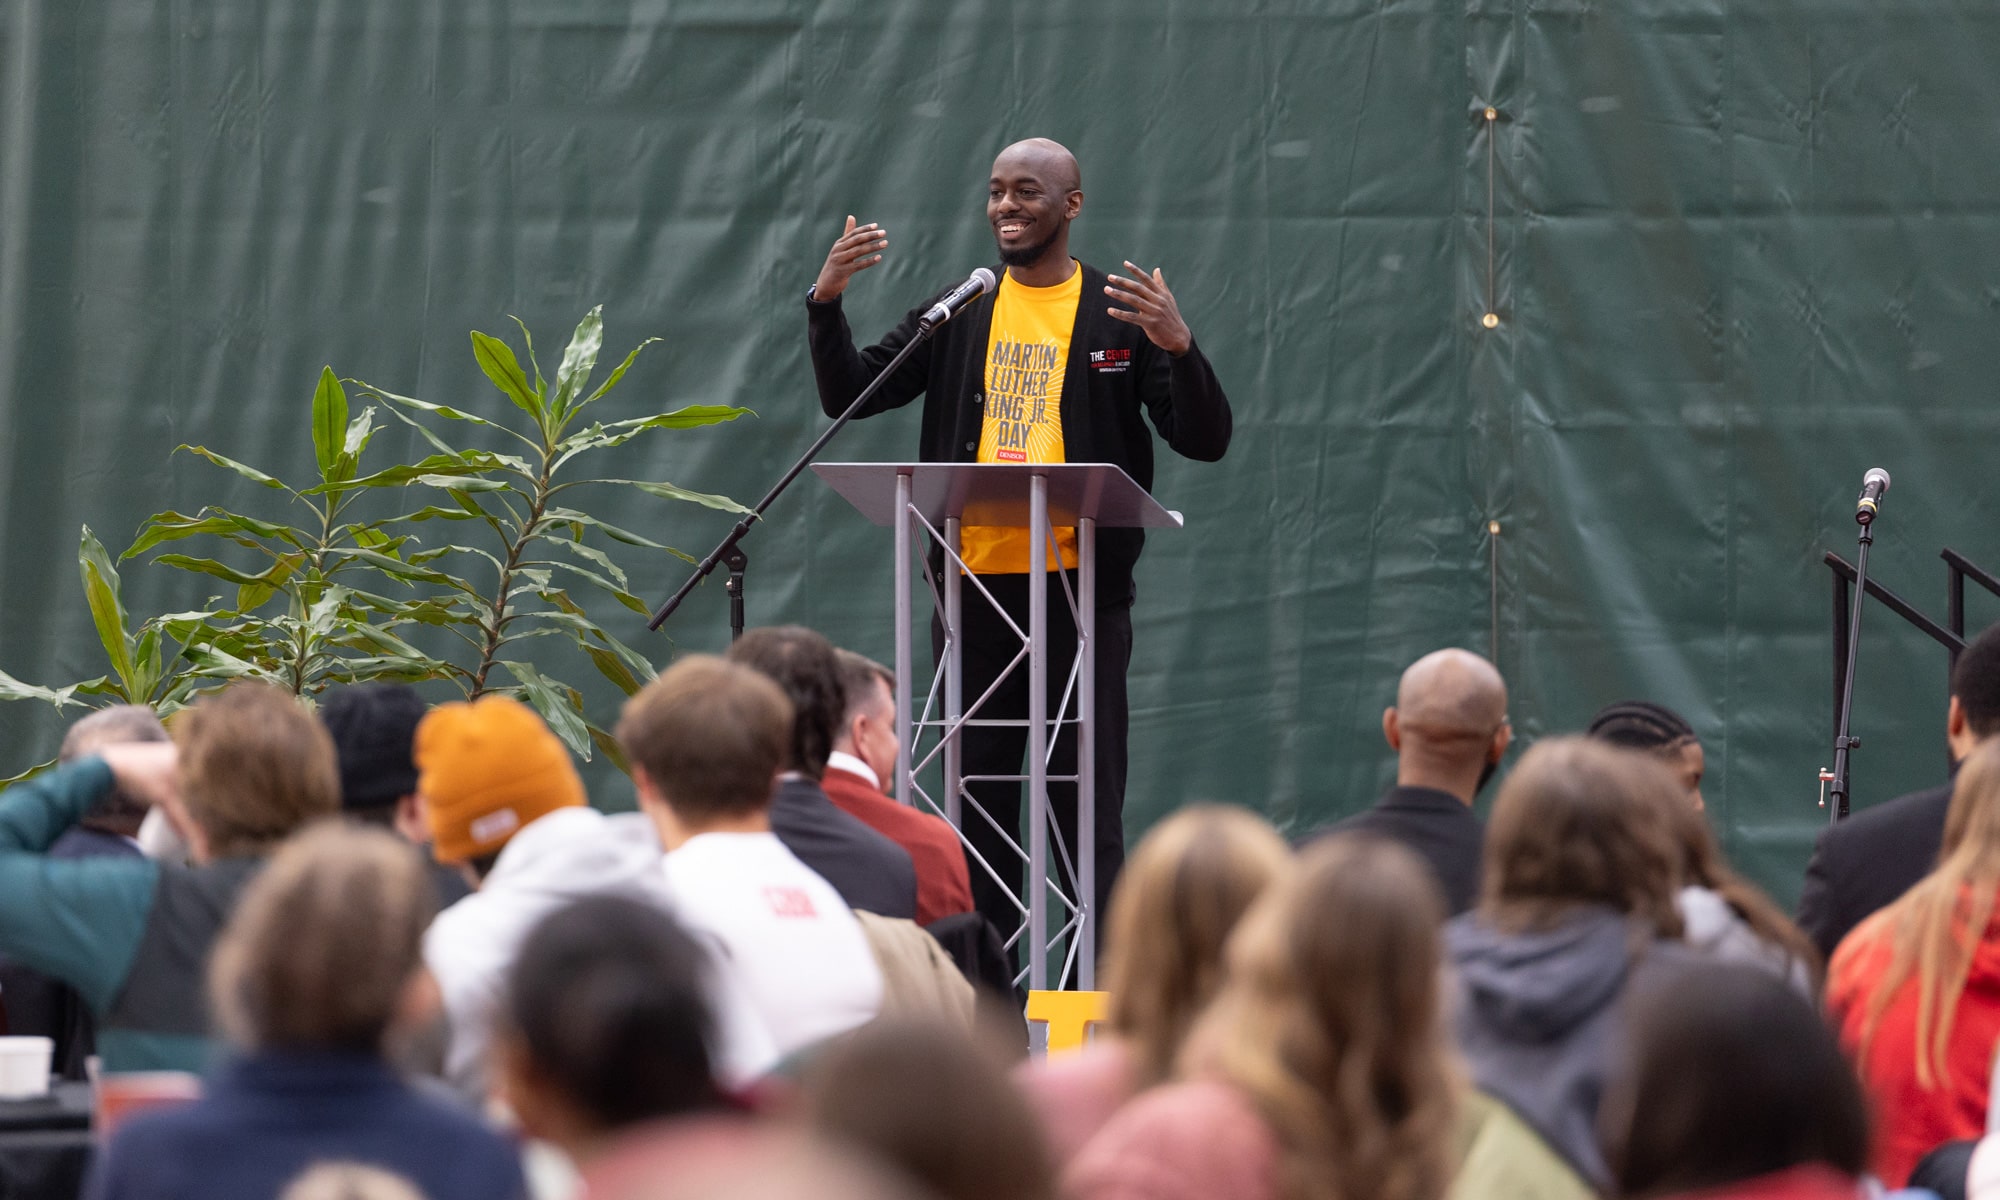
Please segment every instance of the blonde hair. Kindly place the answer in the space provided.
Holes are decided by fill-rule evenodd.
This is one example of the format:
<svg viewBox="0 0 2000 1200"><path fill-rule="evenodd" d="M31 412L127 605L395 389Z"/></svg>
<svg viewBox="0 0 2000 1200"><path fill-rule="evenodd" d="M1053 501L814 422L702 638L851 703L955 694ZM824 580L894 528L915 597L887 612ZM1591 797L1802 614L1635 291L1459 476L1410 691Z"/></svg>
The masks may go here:
<svg viewBox="0 0 2000 1200"><path fill-rule="evenodd" d="M1966 758L1957 776L1948 810L1938 867L1885 910L1879 920L1888 923L1895 951L1890 965L1869 998L1861 1047L1865 1055L1884 1013L1904 984L1915 976L1918 991L1915 1033L1917 1081L1927 1090L1940 1085L1948 1074L1948 1047L1976 948L1987 935L2000 878L2000 743L1989 743Z"/></svg>
<svg viewBox="0 0 2000 1200"><path fill-rule="evenodd" d="M1426 867L1401 845L1360 836L1337 834L1304 851L1297 871L1272 886L1245 917L1227 946L1228 981L1192 1036L1183 1060L1191 1073L1221 1078L1246 1094L1273 1131L1281 1149L1282 1195L1288 1200L1436 1200L1444 1195L1452 1177L1459 1077L1442 1027L1439 977L1444 904Z"/></svg>
<svg viewBox="0 0 2000 1200"><path fill-rule="evenodd" d="M1182 809L1154 828L1139 844L1121 872L1109 902L1104 983L1111 996L1110 1026L1130 1044L1142 1087L1166 1079L1190 1027L1222 983L1224 945L1239 920L1268 885L1288 874L1293 864L1290 850L1269 823L1244 810L1212 804Z"/></svg>
<svg viewBox="0 0 2000 1200"><path fill-rule="evenodd" d="M209 967L209 990L219 1023L230 1040L248 1048L315 1047L378 1051L420 959L421 938L436 909L435 888L416 848L380 829L329 823L311 828L284 846L244 891L215 948Z"/></svg>
<svg viewBox="0 0 2000 1200"><path fill-rule="evenodd" d="M329 732L289 693L269 683L240 680L196 702L176 717L172 731L179 750L180 791L188 814L206 837L211 858L262 853L311 821L338 812L340 792L336 754Z"/></svg>
<svg viewBox="0 0 2000 1200"><path fill-rule="evenodd" d="M1620 749L1582 737L1558 737L1541 740L1524 755L1508 777L1495 802L1486 835L1480 913L1494 925L1515 931L1547 927L1575 908L1587 904L1606 905L1646 923L1659 938L1679 938L1684 928L1674 900L1681 881L1681 854L1660 780L1671 778L1664 767L1641 752Z"/></svg>

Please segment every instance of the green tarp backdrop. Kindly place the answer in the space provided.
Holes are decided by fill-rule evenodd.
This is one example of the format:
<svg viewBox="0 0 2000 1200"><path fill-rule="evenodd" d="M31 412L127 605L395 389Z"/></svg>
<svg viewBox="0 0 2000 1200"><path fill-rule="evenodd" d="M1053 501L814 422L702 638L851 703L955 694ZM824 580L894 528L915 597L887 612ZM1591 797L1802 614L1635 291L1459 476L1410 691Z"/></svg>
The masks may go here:
<svg viewBox="0 0 2000 1200"><path fill-rule="evenodd" d="M74 564L81 523L121 550L149 512L218 501L255 509L255 490L171 448L188 441L295 476L311 470L306 411L320 366L458 407L505 406L471 361L468 329L506 335L518 313L550 351L591 304L606 305L608 355L659 334L606 418L701 402L749 405L758 418L633 444L620 471L751 501L821 425L804 349L802 293L848 212L890 228L889 262L855 281L848 311L865 337L994 255L982 212L986 166L1007 140L1047 134L1076 149L1088 197L1071 244L1091 262L1160 264L1237 406L1237 442L1222 465L1165 460L1155 490L1189 528L1153 538L1140 570L1129 813L1135 828L1191 799L1233 800L1298 829L1367 804L1390 777L1378 719L1403 665L1439 645L1496 646L1521 740L1576 727L1603 702L1649 696L1685 711L1709 746L1711 810L1739 864L1789 902L1817 822L1815 770L1830 759L1829 583L1821 552L1853 553L1852 500L1869 465L1895 474L1874 558L1877 576L1942 617L1946 544L1999 568L1992 357L2000 345L2000 10L1984 0L1095 0L1091 3L753 0L340 0L0 0L0 669L42 683L103 672ZM890 656L889 541L808 477L751 540L751 622L802 621L875 656ZM1857 804L1940 780L1945 656L1875 607L1859 675ZM699 554L729 525L720 512L624 496L599 515ZM628 615L611 622L658 660L727 641L722 589L711 584L657 637ZM916 409L853 427L831 457L866 461L914 454ZM10 770L47 757L59 725L45 708L0 709L0 747ZM142 616L199 603L191 576L129 562L126 600ZM619 547L638 592L664 597L685 565ZM599 765L592 779L604 803L629 804L629 788Z"/></svg>

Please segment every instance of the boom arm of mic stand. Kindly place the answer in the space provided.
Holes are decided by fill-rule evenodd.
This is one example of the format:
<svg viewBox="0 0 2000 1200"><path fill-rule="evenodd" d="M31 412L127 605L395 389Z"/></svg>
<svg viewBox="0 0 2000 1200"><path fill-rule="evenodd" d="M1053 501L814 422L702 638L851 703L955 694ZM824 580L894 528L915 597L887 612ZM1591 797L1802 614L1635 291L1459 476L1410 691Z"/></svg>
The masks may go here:
<svg viewBox="0 0 2000 1200"><path fill-rule="evenodd" d="M909 342L905 344L839 417L820 434L804 453L779 479L749 513L745 514L717 546L700 562L687 580L651 617L647 627L655 632L674 613L692 591L726 559L773 503L818 456L824 448L856 415L916 348L932 336L936 327L924 321Z"/></svg>

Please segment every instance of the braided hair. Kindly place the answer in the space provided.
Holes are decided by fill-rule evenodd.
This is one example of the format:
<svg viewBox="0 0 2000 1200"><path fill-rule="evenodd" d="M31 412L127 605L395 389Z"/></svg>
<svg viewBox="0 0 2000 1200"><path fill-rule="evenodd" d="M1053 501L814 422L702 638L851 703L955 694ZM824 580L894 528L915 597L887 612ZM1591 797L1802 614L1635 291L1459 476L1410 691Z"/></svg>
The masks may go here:
<svg viewBox="0 0 2000 1200"><path fill-rule="evenodd" d="M1651 702L1634 700L1616 703L1603 708L1593 717L1587 730L1588 737L1623 747L1658 754L1699 740L1688 721L1672 709Z"/></svg>

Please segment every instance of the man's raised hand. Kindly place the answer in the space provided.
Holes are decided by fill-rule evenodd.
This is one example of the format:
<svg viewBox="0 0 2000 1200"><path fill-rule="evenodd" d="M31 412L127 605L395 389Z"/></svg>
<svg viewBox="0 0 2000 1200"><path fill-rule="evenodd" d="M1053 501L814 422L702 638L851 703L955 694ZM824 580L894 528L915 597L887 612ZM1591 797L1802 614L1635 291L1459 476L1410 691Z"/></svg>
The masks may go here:
<svg viewBox="0 0 2000 1200"><path fill-rule="evenodd" d="M834 242L814 286L814 298L819 301L830 301L841 293L853 275L881 262L887 244L886 231L874 223L857 226L855 216L849 215L842 235Z"/></svg>
<svg viewBox="0 0 2000 1200"><path fill-rule="evenodd" d="M1126 307L1108 307L1107 312L1113 318L1140 326L1152 342L1176 356L1184 353L1192 346L1192 335L1180 315L1174 298L1158 267L1149 274L1128 259L1123 265L1134 274L1131 278L1109 275L1105 293Z"/></svg>

